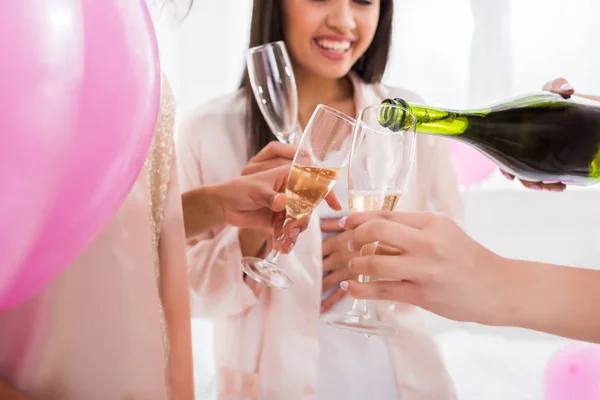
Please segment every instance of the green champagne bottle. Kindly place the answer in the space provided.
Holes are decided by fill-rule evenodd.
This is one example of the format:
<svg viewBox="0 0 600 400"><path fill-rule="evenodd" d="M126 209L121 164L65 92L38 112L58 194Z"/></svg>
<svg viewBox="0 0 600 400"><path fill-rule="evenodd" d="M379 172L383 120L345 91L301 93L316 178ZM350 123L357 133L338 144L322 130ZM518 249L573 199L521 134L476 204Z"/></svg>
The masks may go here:
<svg viewBox="0 0 600 400"><path fill-rule="evenodd" d="M496 104L488 108L469 110L453 110L408 103L402 99L385 99L378 110L378 123L394 132L405 128L405 109L416 117L416 132L449 137L470 145L484 154L504 170L524 180L540 182L561 182L578 185L586 185L600 182L600 103L578 98L565 99L559 95L544 92L522 96ZM388 107L392 104L403 108Z"/></svg>

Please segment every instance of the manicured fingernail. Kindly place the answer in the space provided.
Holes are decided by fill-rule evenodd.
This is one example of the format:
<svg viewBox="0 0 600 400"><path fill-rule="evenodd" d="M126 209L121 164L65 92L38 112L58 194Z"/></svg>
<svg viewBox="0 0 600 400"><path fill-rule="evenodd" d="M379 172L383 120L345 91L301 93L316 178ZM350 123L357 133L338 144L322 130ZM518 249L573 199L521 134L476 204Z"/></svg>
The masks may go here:
<svg viewBox="0 0 600 400"><path fill-rule="evenodd" d="M541 191L542 189L542 187L538 185L530 185L529 188L536 191Z"/></svg>
<svg viewBox="0 0 600 400"><path fill-rule="evenodd" d="M289 233L290 236L293 237L297 236L300 233L300 229L298 228L293 228Z"/></svg>
<svg viewBox="0 0 600 400"><path fill-rule="evenodd" d="M339 285L342 290L344 291L348 291L349 285L350 284L346 281L341 281Z"/></svg>
<svg viewBox="0 0 600 400"><path fill-rule="evenodd" d="M572 85L568 83L565 83L561 85L560 88L561 91L573 91L574 89L574 87Z"/></svg>
<svg viewBox="0 0 600 400"><path fill-rule="evenodd" d="M347 219L347 217L342 217L338 222L339 226L341 227L345 227Z"/></svg>
<svg viewBox="0 0 600 400"><path fill-rule="evenodd" d="M514 177L507 173L503 171L501 171L502 175L506 178L510 180L513 180L514 178Z"/></svg>

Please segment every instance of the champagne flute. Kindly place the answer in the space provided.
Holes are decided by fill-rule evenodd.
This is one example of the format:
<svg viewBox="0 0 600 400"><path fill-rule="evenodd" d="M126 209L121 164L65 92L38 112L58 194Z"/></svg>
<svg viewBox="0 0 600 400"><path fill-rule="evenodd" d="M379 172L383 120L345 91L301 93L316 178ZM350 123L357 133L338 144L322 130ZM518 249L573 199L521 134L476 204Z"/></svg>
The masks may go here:
<svg viewBox="0 0 600 400"><path fill-rule="evenodd" d="M402 120L406 129L394 132L379 124L378 113L400 112L401 107L396 105L377 105L362 109L355 124L353 144L351 152L348 177L349 187L349 207L351 212L382 210L394 211L397 207L407 182L413 162L415 149L415 133L416 119L408 110L403 110L406 120ZM334 327L364 334L384 336L394 334L394 328L379 321L371 308L372 304L365 300L354 300L351 311L341 315L331 314L323 318L327 324ZM398 254L398 251L382 243L376 242L362 246L360 255L379 254L383 255ZM361 275L357 277L359 282L369 282L369 276Z"/></svg>
<svg viewBox="0 0 600 400"><path fill-rule="evenodd" d="M297 88L289 56L283 41L278 41L255 47L248 50L246 58L249 79L257 103L260 110L271 130L278 140L284 143L293 143L298 123L298 101Z"/></svg>
<svg viewBox="0 0 600 400"><path fill-rule="evenodd" d="M281 234L277 239L271 251L264 260L254 257L244 257L241 261L242 268L247 275L255 280L271 287L285 289L293 286L293 279L277 264L284 243L291 239L306 227L314 209L328 194L336 182L340 171L347 166L353 139L354 119L334 109L320 104L313 113L305 129L296 152L287 182L286 193L287 198L286 215ZM312 284L312 279L303 268L299 273L303 273Z"/></svg>

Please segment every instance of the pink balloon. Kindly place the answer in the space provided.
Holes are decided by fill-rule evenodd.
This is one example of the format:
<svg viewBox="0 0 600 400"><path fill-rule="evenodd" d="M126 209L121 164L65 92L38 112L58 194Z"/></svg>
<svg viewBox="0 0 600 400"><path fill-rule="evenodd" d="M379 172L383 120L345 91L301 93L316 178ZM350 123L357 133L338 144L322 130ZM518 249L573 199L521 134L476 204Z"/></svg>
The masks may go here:
<svg viewBox="0 0 600 400"><path fill-rule="evenodd" d="M56 193L55 198L32 218L30 206L13 208L16 222L35 220L20 250L18 269L14 271L10 284L0 295L0 310L15 306L38 292L79 256L115 213L131 189L142 167L151 142L158 114L160 95L160 74L157 45L151 19L144 0L20 0L5 2L0 13L0 25L5 32L0 38L0 49L7 49L11 57L1 57L2 64L8 62L10 75L2 74L1 80L13 80L13 91L31 86L24 71L37 76L38 86L34 88L47 102L37 102L34 96L22 95L21 101L28 104L27 117L14 117L14 128L32 125L46 127L48 118L55 123L46 131L31 129L33 137L18 148L24 152L7 163L2 160L2 170L12 168L18 179L24 176L24 168L42 155L42 160L52 160L47 176L59 176L46 185L42 167L35 169L38 173L30 186L49 185L42 193ZM0 88L0 107L10 104L12 93ZM28 47L37 49L35 62L21 55ZM11 142L19 131L2 129L0 134ZM13 203L20 200L9 191ZM59 125L60 120L67 129L62 132ZM56 107L60 112L60 119L54 115ZM61 137L67 144L60 147ZM48 64L56 66L48 72ZM1 235L6 234L3 223Z"/></svg>
<svg viewBox="0 0 600 400"><path fill-rule="evenodd" d="M8 1L2 5L0 13L0 98L0 181L2 185L0 200L0 299L14 278L41 227L42 222L54 199L63 164L59 161L68 154L70 141L76 131L78 106L81 100L81 91L79 85L83 75L82 26L74 23L69 29L56 29L55 13L58 6L74 7L78 0L65 0L53 3L45 0L27 1Z"/></svg>
<svg viewBox="0 0 600 400"><path fill-rule="evenodd" d="M498 167L489 159L477 150L470 146L452 139L448 139L450 151L454 162L459 181L463 185L468 187L477 183L490 176Z"/></svg>
<svg viewBox="0 0 600 400"><path fill-rule="evenodd" d="M567 346L554 355L548 363L545 372L545 400L553 400L600 399L600 346L593 344L585 344L581 343Z"/></svg>

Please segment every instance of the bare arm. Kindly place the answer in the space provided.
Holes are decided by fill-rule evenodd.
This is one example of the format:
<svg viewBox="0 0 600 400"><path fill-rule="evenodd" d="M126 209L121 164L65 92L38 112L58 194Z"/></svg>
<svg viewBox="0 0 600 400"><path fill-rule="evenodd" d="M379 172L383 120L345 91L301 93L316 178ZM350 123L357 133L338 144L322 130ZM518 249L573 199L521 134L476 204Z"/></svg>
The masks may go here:
<svg viewBox="0 0 600 400"><path fill-rule="evenodd" d="M386 280L372 283L346 282L343 287L354 297L398 301L413 304L450 319L496 326L516 326L585 341L600 342L600 271L503 258L482 246L467 235L446 216L430 213L395 213L373 212L350 215L345 222L346 228L353 231L349 246L355 249L365 244L380 241L402 250L399 255L391 256L370 255L353 259L349 268L357 275L362 274Z"/></svg>
<svg viewBox="0 0 600 400"><path fill-rule="evenodd" d="M210 186L206 186L195 190L188 191L182 194L182 204L184 217L186 238L190 238L202 233L210 230L224 222L222 211L219 206L217 194L214 187Z"/></svg>
<svg viewBox="0 0 600 400"><path fill-rule="evenodd" d="M600 101L600 96L594 95L583 94L576 92L572 85L564 78L559 78L548 82L543 86L542 90L558 94L566 98L568 98L572 96L579 97L594 101ZM563 183L553 183L535 182L520 180L523 186L530 189L558 191L566 190L566 185ZM513 180L514 176L504 171L501 171L504 176L509 180Z"/></svg>
<svg viewBox="0 0 600 400"><path fill-rule="evenodd" d="M504 313L504 320L497 321L502 325L517 326L583 341L600 342L600 271L516 260L505 260L508 267L519 271L521 276L515 276L511 286L518 289L516 299L507 306ZM511 287L506 287L507 292L511 292Z"/></svg>
<svg viewBox="0 0 600 400"><path fill-rule="evenodd" d="M270 229L272 225L274 214L285 209L286 199L285 195L279 191L283 186L289 173L289 167L283 166L271 170L237 178L228 182L221 184L205 186L184 192L182 198L186 237L190 238L213 229L224 224L228 224L242 228L255 228Z"/></svg>
<svg viewBox="0 0 600 400"><path fill-rule="evenodd" d="M573 96L585 98L591 100L600 102L600 96L590 95L577 93Z"/></svg>

